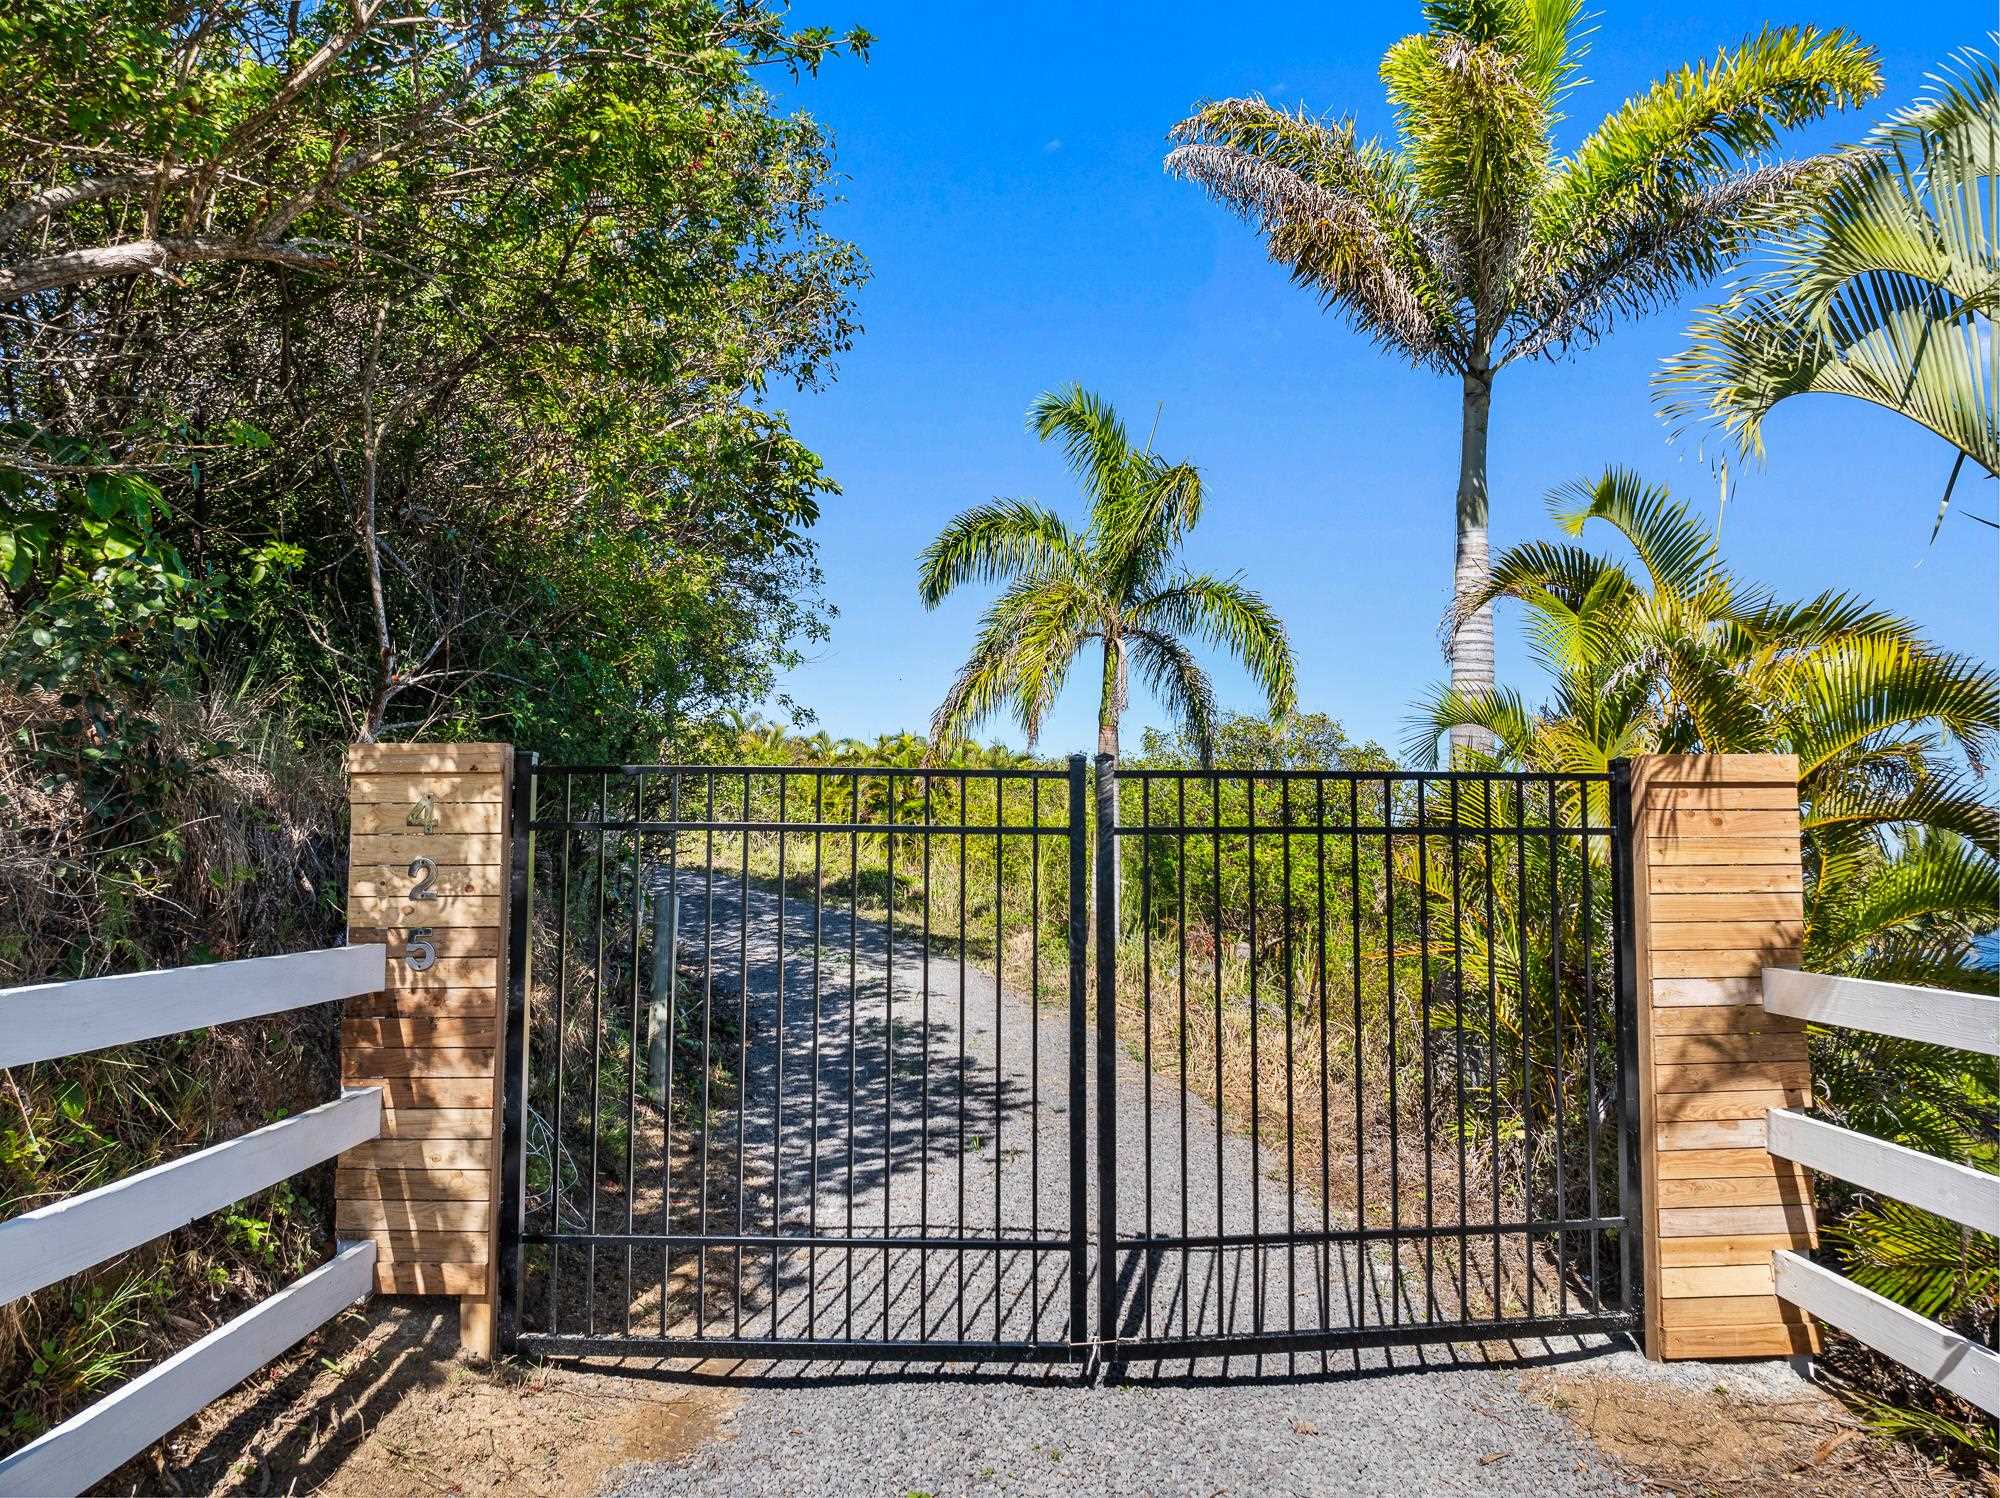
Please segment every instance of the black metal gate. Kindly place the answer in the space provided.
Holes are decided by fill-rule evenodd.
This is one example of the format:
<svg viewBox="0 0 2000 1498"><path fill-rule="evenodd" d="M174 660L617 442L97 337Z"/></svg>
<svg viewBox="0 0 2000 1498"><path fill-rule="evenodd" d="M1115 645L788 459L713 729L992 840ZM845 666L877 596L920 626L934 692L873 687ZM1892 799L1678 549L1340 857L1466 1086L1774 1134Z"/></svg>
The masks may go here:
<svg viewBox="0 0 2000 1498"><path fill-rule="evenodd" d="M1638 1192L1621 776L1118 770L1100 760L1093 806L1081 756L1062 768L532 766L517 781L501 1281L505 1335L523 1351L766 1357L1127 1361L1295 1352L1623 1329L1636 1321Z"/></svg>

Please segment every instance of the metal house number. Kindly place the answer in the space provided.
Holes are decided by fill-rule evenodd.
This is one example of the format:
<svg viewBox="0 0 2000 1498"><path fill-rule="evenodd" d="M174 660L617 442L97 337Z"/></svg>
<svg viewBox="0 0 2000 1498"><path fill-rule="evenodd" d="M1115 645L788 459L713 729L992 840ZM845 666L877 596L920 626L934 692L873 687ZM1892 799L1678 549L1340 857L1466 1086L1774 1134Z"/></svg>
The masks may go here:
<svg viewBox="0 0 2000 1498"><path fill-rule="evenodd" d="M436 945L429 939L433 936L432 928L409 928L406 934L405 962L412 971L421 972L429 970L436 961Z"/></svg>
<svg viewBox="0 0 2000 1498"><path fill-rule="evenodd" d="M408 876L418 881L407 896L414 901L438 901L440 897L433 884L437 871L435 861L427 856L419 856L409 861Z"/></svg>

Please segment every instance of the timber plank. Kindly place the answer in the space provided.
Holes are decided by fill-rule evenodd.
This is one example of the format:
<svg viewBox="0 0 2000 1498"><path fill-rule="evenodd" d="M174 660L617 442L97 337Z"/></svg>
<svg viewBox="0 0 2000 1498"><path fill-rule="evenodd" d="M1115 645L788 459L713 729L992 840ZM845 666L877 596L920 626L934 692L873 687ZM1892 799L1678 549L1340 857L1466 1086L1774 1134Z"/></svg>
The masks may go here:
<svg viewBox="0 0 2000 1498"><path fill-rule="evenodd" d="M488 1201L381 1201L336 1198L335 1225L337 1230L379 1228L421 1233L430 1229L451 1232L483 1232L490 1221L491 1209Z"/></svg>
<svg viewBox="0 0 2000 1498"><path fill-rule="evenodd" d="M1813 1218L1809 1205L1802 1203L1782 1203L1753 1206L1677 1208L1662 1208L1657 1212L1661 1237L1726 1236L1744 1234L1805 1233L1813 1228Z"/></svg>
<svg viewBox="0 0 2000 1498"><path fill-rule="evenodd" d="M1654 1069L1654 1086L1660 1092L1709 1092L1725 1089L1748 1089L1768 1087L1804 1089L1810 1086L1810 1067L1805 1060L1771 1060L1707 1064L1657 1065Z"/></svg>
<svg viewBox="0 0 2000 1498"><path fill-rule="evenodd" d="M350 776L350 803L354 805L388 805L415 806L427 798L440 809L448 804L500 804L504 799L501 777L492 773L437 773L415 774L379 773L357 774Z"/></svg>
<svg viewBox="0 0 2000 1498"><path fill-rule="evenodd" d="M488 1266L483 1262L461 1263L445 1262L441 1263L386 1261L378 1263L376 1271L376 1289L378 1293L452 1296L481 1295L487 1289Z"/></svg>
<svg viewBox="0 0 2000 1498"><path fill-rule="evenodd" d="M1651 892L1662 895L1700 894L1797 893L1803 889L1803 870L1797 863L1761 865L1741 864L1716 865L1655 863L1646 871Z"/></svg>
<svg viewBox="0 0 2000 1498"><path fill-rule="evenodd" d="M1799 810L1800 800L1797 784L1745 784L1741 785L1693 784L1653 780L1648 784L1647 809L1764 810Z"/></svg>
<svg viewBox="0 0 2000 1498"><path fill-rule="evenodd" d="M1813 1353L1819 1349L1814 1329L1805 1325L1781 1324L1771 1326L1679 1328L1668 1330L1663 1339L1664 1356L1675 1359L1715 1359L1753 1357L1767 1358Z"/></svg>
<svg viewBox="0 0 2000 1498"><path fill-rule="evenodd" d="M365 1017L343 1019L341 1034L343 1045L356 1047L403 1048L423 1046L494 1047L497 1042L497 1022L494 1018L409 1016L375 1018Z"/></svg>
<svg viewBox="0 0 2000 1498"><path fill-rule="evenodd" d="M1762 987L1760 977L1726 977L1722 978L1664 978L1653 981L1653 1001L1656 1011L1663 1007L1733 1006L1761 1006Z"/></svg>
<svg viewBox="0 0 2000 1498"><path fill-rule="evenodd" d="M1661 1123L1658 1127L1658 1148L1662 1162L1670 1152L1727 1148L1753 1148L1762 1153L1767 1142L1767 1124L1762 1118L1727 1119Z"/></svg>
<svg viewBox="0 0 2000 1498"><path fill-rule="evenodd" d="M1656 922L1650 927L1649 938L1656 955L1678 952L1757 948L1766 944L1787 950L1797 948L1803 939L1803 916L1789 920L1760 919L1748 920L1695 920Z"/></svg>
<svg viewBox="0 0 2000 1498"><path fill-rule="evenodd" d="M428 1077L424 1078L372 1076L346 1079L349 1086L381 1086L384 1090L385 1107L393 1109L478 1109L490 1112L493 1106L495 1085L491 1077Z"/></svg>
<svg viewBox="0 0 2000 1498"><path fill-rule="evenodd" d="M399 832L359 834L350 836L350 866L357 868L377 867L404 871L411 859L421 856L432 858L440 867L483 868L504 864L503 838L492 834L428 834L412 827Z"/></svg>
<svg viewBox="0 0 2000 1498"><path fill-rule="evenodd" d="M1796 836L1800 825L1799 809L1752 811L1721 811L1658 805L1650 801L1634 820L1643 824L1649 837L1685 838L1724 837L1734 839L1760 835L1777 837Z"/></svg>
<svg viewBox="0 0 2000 1498"><path fill-rule="evenodd" d="M455 989L496 990L498 985L498 961L496 956L474 957L440 956L431 968L420 972L399 961L388 964L385 991L396 994L418 993Z"/></svg>
<svg viewBox="0 0 2000 1498"><path fill-rule="evenodd" d="M1652 1018L1656 1036L1757 1034L1772 1035L1804 1035L1804 1022L1769 1013L1758 1005L1731 1005L1727 1006L1678 1006L1656 1007Z"/></svg>
<svg viewBox="0 0 2000 1498"><path fill-rule="evenodd" d="M498 958L501 951L501 932L495 927L440 927L429 938L439 959L470 957ZM380 941L388 947L391 972L391 988L398 987L393 976L396 968L406 966L407 940L406 931L400 928L388 929L363 926L350 927L350 941ZM426 922L412 922L411 927L421 927Z"/></svg>
<svg viewBox="0 0 2000 1498"><path fill-rule="evenodd" d="M356 1046L348 1050L345 1063L359 1074L383 1078L481 1078L491 1082L495 1052L490 1048L456 1048L427 1045L408 1049Z"/></svg>
<svg viewBox="0 0 2000 1498"><path fill-rule="evenodd" d="M1804 1312L1771 1294L1711 1296L1669 1299L1662 1306L1663 1323L1671 1327L1763 1326L1767 1325L1804 1324Z"/></svg>
<svg viewBox="0 0 2000 1498"><path fill-rule="evenodd" d="M1795 1170L1790 1172L1708 1179L1669 1179L1660 1181L1657 1203L1661 1208L1759 1206L1804 1202L1810 1199L1810 1184Z"/></svg>
<svg viewBox="0 0 2000 1498"><path fill-rule="evenodd" d="M1789 836L1768 835L1713 836L1709 837L1656 835L1647 839L1646 855L1648 866L1750 866L1795 865L1800 858L1801 840L1795 833Z"/></svg>
<svg viewBox="0 0 2000 1498"><path fill-rule="evenodd" d="M457 744L441 747L424 745L386 743L349 745L345 762L346 771L355 775L387 773L404 774L427 774L445 772L498 775L504 771L509 746L502 742Z"/></svg>
<svg viewBox="0 0 2000 1498"><path fill-rule="evenodd" d="M487 1240L483 1232L451 1232L366 1229L358 1231L377 1243L380 1257L395 1262L453 1262L486 1263Z"/></svg>
<svg viewBox="0 0 2000 1498"><path fill-rule="evenodd" d="M340 1200L375 1200L393 1202L442 1201L484 1202L491 1199L489 1172L485 1169L443 1168L348 1167L336 1170L336 1194Z"/></svg>
<svg viewBox="0 0 2000 1498"><path fill-rule="evenodd" d="M464 988L421 991L401 991L350 1002L343 1011L348 1019L416 1019L429 1018L496 1019L498 1012L497 993L494 989Z"/></svg>
<svg viewBox="0 0 2000 1498"><path fill-rule="evenodd" d="M348 919L356 925L379 927L409 927L428 926L436 930L452 928L490 928L496 935L501 903L499 896L472 896L444 894L433 900L417 901L403 895L385 896L350 893L347 910Z"/></svg>
<svg viewBox="0 0 2000 1498"><path fill-rule="evenodd" d="M445 1138L417 1136L377 1139L343 1153L339 1158L342 1165L418 1169L487 1170L491 1165L491 1142L482 1135L457 1138Z"/></svg>
<svg viewBox="0 0 2000 1498"><path fill-rule="evenodd" d="M1723 1265L1663 1266L1661 1272L1662 1292L1671 1299L1710 1298L1741 1296L1773 1296L1775 1292L1774 1276L1770 1260L1770 1251L1766 1249L1763 1262Z"/></svg>
<svg viewBox="0 0 2000 1498"><path fill-rule="evenodd" d="M1807 1053L1807 1041L1803 1031L1763 1033L1672 1033L1656 1035L1654 1053L1655 1065L1699 1064L1737 1062L1805 1061Z"/></svg>
<svg viewBox="0 0 2000 1498"><path fill-rule="evenodd" d="M1787 784L1796 787L1799 777L1797 755L1789 753L1770 754L1690 755L1657 755L1647 757L1641 762L1647 785L1746 784Z"/></svg>
<svg viewBox="0 0 2000 1498"><path fill-rule="evenodd" d="M480 803L437 803L435 834L465 835L496 835L504 830L505 807L496 801ZM382 802L352 805L350 817L350 831L355 834L371 835L420 833L421 828L409 820L414 803Z"/></svg>
<svg viewBox="0 0 2000 1498"><path fill-rule="evenodd" d="M1659 1117L1665 1121L1685 1121L1762 1119L1771 1107L1807 1107L1807 1095L1804 1087L1766 1087L1746 1085L1740 1088L1704 1094L1698 1093L1676 1094L1659 1098Z"/></svg>
<svg viewBox="0 0 2000 1498"><path fill-rule="evenodd" d="M483 897L496 898L501 894L508 872L500 866L464 866L433 858L436 869L431 881L434 889L441 898ZM416 880L403 865L353 865L348 888L350 898L360 897L401 900L407 898Z"/></svg>
<svg viewBox="0 0 2000 1498"><path fill-rule="evenodd" d="M387 1140L489 1141L493 1128L493 1112L488 1097L486 1106L462 1107L384 1106L382 1136Z"/></svg>
<svg viewBox="0 0 2000 1498"><path fill-rule="evenodd" d="M1651 972L1656 977L1758 977L1765 966L1780 966L1797 963L1798 949L1774 946L1768 949L1719 949L1703 951L1672 951L1656 952L1652 955Z"/></svg>
<svg viewBox="0 0 2000 1498"><path fill-rule="evenodd" d="M1649 918L1656 926L1661 922L1774 921L1797 923L1803 920L1802 895L1796 891L1764 892L1728 892L1709 890L1692 893L1665 893L1655 890L1648 901Z"/></svg>
<svg viewBox="0 0 2000 1498"><path fill-rule="evenodd" d="M1675 1267L1717 1265L1759 1265L1769 1269L1774 1250L1794 1246L1795 1238L1789 1233L1778 1233L1663 1239L1660 1245L1662 1265Z"/></svg>
<svg viewBox="0 0 2000 1498"><path fill-rule="evenodd" d="M1670 1151L1662 1154L1659 1164L1660 1179L1705 1179L1756 1176L1776 1176L1788 1168L1762 1147L1739 1146L1704 1148Z"/></svg>

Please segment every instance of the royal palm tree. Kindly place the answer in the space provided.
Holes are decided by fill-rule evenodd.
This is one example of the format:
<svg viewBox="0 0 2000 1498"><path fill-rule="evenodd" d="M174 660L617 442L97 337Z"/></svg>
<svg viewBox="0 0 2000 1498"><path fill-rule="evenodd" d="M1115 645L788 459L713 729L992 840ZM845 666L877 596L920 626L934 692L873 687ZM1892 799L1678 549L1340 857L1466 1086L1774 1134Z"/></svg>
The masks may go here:
<svg viewBox="0 0 2000 1498"><path fill-rule="evenodd" d="M1208 104L1175 127L1167 171L1196 182L1259 228L1273 257L1359 329L1417 366L1460 381L1462 409L1454 578L1456 604L1482 592L1488 575L1488 425L1495 375L1510 363L1576 350L1604 334L1615 317L1654 309L1714 273L1828 175L1825 161L1763 162L1782 131L1874 95L1881 85L1875 53L1842 30L1768 29L1632 97L1564 158L1552 143L1565 98L1578 85L1589 27L1580 0L1426 0L1427 30L1394 44L1379 68L1398 126L1398 144L1360 139L1352 122L1284 110L1253 96ZM1471 692L1493 684L1491 613L1463 609L1448 652L1453 683ZM1465 730L1454 741L1484 747L1482 734Z"/></svg>
<svg viewBox="0 0 2000 1498"><path fill-rule="evenodd" d="M1829 187L1810 217L1775 243L1775 265L1724 303L1705 312L1691 330L1691 348L1668 362L1657 383L1668 415L1705 417L1724 428L1748 454L1762 456L1764 420L1781 401L1807 393L1839 394L1884 406L1923 425L1957 449L1938 520L1967 459L2000 477L2000 412L1996 412L1993 342L2000 301L2000 235L1988 197L2000 160L2000 72L1990 60L1968 52L1957 71L1939 77L1935 92L1873 133L1853 166Z"/></svg>
<svg viewBox="0 0 2000 1498"><path fill-rule="evenodd" d="M1135 668L1206 756L1212 749L1217 715L1212 685L1187 642L1192 638L1227 650L1249 670L1274 714L1289 712L1294 702L1294 664L1284 627L1264 599L1237 579L1192 573L1177 567L1179 543L1201 516L1202 484L1196 469L1135 447L1110 405L1075 386L1040 396L1029 413L1029 429L1043 441L1058 440L1089 505L1089 525L1079 533L1049 509L1022 499L999 499L960 513L921 554L919 594L929 609L967 581L1004 581L1009 585L984 616L974 645L933 718L929 739L934 752L959 740L994 712L1010 706L1032 746L1078 655L1091 640L1101 644L1098 750L1115 758L1130 672Z"/></svg>

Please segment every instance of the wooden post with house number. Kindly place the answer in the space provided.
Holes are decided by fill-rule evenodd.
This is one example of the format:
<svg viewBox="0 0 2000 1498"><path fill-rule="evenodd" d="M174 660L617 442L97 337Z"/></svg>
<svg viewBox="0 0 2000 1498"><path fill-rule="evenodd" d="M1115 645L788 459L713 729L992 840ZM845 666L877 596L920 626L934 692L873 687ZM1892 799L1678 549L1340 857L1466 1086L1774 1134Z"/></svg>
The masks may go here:
<svg viewBox="0 0 2000 1498"><path fill-rule="evenodd" d="M462 1355L491 1357L495 1327L501 1086L506 953L509 816L513 750L505 744L366 744L349 749L351 832L347 907L349 940L387 943L388 973L386 991L348 1003L340 1034L343 1084L384 1088L381 1137L340 1156L336 1176L336 1232L344 1239L370 1238L378 1245L377 1293L455 1296L460 1300Z"/></svg>

